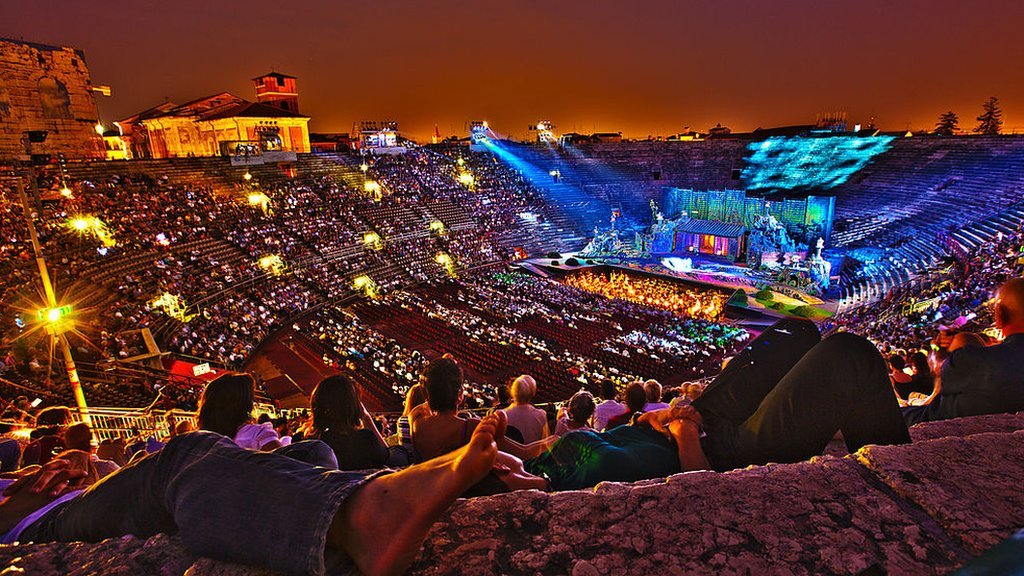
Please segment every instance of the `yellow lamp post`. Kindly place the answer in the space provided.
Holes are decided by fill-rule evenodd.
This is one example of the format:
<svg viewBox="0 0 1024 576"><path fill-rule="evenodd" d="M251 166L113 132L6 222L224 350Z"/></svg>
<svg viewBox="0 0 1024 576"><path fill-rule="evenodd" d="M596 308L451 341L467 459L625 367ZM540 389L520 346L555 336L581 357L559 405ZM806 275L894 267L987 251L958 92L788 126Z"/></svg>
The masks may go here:
<svg viewBox="0 0 1024 576"><path fill-rule="evenodd" d="M55 293L41 248L28 199L25 192L23 179L18 180L18 191L41 281L43 285L47 308L39 311L38 316L41 321L45 322L46 330L59 344L64 359L65 367L82 421L91 424L88 408L77 370L65 332L73 326L71 317L72 308L68 306L60 306L57 302Z"/></svg>

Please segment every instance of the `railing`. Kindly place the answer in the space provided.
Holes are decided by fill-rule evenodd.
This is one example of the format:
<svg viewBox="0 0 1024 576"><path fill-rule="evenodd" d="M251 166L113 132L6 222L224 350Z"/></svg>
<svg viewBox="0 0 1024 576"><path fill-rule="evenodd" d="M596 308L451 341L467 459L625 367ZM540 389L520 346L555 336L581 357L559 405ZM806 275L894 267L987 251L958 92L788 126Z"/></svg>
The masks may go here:
<svg viewBox="0 0 1024 576"><path fill-rule="evenodd" d="M171 428L181 421L189 421L195 428L197 414L193 412L174 410L153 410L111 407L89 407L89 413L93 434L97 441L116 438L128 438L140 435L146 437L165 438L170 435ZM270 404L256 404L254 412L259 413L266 413L273 417L277 416L276 409ZM73 412L73 416L78 420L77 412Z"/></svg>

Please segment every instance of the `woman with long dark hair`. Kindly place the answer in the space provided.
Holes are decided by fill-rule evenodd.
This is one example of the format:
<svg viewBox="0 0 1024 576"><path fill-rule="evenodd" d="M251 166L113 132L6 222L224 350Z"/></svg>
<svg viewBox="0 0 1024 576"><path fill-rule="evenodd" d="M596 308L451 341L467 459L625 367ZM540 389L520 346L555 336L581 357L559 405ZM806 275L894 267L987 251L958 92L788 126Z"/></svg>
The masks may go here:
<svg viewBox="0 0 1024 576"><path fill-rule="evenodd" d="M322 380L313 391L311 398L311 418L305 438L321 440L329 445L334 452L341 470L359 470L380 468L386 466L388 459L388 449L382 436L371 416L361 401L358 387L345 375L333 375Z"/></svg>
<svg viewBox="0 0 1024 576"><path fill-rule="evenodd" d="M199 401L198 422L199 429L215 432L232 439L242 448L264 451L272 451L282 446L278 435L271 425L260 425L252 422L252 413L254 405L254 389L255 381L251 375L244 373L223 375L210 382L205 388Z"/></svg>

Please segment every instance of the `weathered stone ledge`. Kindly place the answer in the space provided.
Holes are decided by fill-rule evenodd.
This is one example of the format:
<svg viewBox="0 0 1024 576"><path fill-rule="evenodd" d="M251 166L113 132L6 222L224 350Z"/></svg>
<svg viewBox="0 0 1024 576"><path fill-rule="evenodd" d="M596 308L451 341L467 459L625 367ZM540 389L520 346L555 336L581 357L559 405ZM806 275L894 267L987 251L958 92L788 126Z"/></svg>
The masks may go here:
<svg viewBox="0 0 1024 576"><path fill-rule="evenodd" d="M701 472L630 484L605 483L592 490L549 494L533 491L459 501L433 529L412 572L425 575L462 574L570 574L574 576L605 574L855 574L876 564L890 575L946 574L1024 525L1024 414L975 417L913 427L911 446L868 447L854 456L823 456L804 463L755 467L723 474ZM191 557L175 539L161 536L145 541L132 538L113 539L97 544L75 543L0 547L0 562L23 569L25 574L117 575L269 576L270 572Z"/></svg>

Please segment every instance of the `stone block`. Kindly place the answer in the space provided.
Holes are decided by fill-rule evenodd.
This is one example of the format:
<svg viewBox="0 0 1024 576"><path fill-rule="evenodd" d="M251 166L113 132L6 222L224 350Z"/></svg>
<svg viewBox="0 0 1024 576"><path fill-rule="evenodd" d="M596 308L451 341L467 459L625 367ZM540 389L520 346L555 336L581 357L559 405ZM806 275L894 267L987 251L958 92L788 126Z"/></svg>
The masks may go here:
<svg viewBox="0 0 1024 576"><path fill-rule="evenodd" d="M1024 412L1015 414L995 414L952 419L918 424L909 429L913 442L949 437L962 437L980 433L993 432L1011 433L1020 430L1024 430Z"/></svg>
<svg viewBox="0 0 1024 576"><path fill-rule="evenodd" d="M751 468L725 474L690 473L636 485L606 484L593 490L548 494L532 492L460 501L433 530L412 572L427 575L456 574L750 574L773 573L808 574L854 574L878 563L891 574L931 574L948 572L962 562L965 556L941 530L921 527L921 512L917 518L900 503L865 480L865 471L853 460L824 457L805 463Z"/></svg>
<svg viewBox="0 0 1024 576"><path fill-rule="evenodd" d="M949 534L958 539L970 553L979 554L1009 536L1024 524L1024 430L1013 433L984 433L962 438L954 437L944 438L902 446L873 446L863 449L855 457L876 474L901 497L921 507Z"/></svg>

